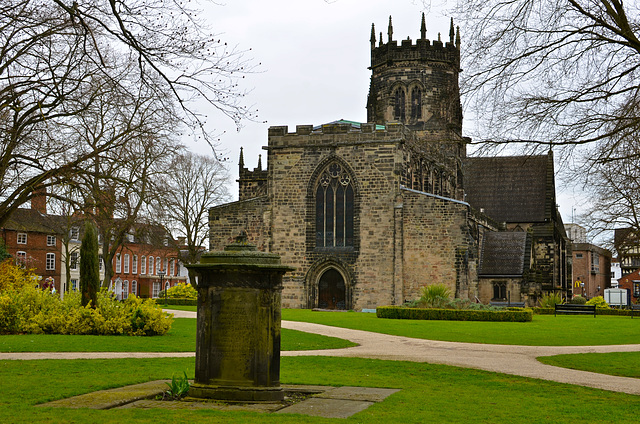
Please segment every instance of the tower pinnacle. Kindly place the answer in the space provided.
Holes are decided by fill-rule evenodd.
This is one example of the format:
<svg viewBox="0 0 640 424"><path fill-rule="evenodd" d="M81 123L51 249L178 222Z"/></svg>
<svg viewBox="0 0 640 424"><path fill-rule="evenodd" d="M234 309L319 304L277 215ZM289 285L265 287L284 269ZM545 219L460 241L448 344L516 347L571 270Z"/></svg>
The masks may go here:
<svg viewBox="0 0 640 424"><path fill-rule="evenodd" d="M426 39L426 26L425 15L423 11L422 15L421 26L421 39L424 40Z"/></svg>
<svg viewBox="0 0 640 424"><path fill-rule="evenodd" d="M392 18L390 15L389 19L388 34L388 41L389 43L392 41L393 29L392 22Z"/></svg>

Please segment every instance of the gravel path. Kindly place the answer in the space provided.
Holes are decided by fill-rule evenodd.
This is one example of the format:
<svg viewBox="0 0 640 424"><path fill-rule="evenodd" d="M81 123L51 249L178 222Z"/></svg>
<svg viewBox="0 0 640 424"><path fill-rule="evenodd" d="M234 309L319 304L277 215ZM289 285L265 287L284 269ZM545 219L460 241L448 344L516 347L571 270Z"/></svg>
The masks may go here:
<svg viewBox="0 0 640 424"><path fill-rule="evenodd" d="M303 322L283 321L281 327L312 333L345 339L357 343L357 347L343 349L308 351L289 351L281 352L281 356L320 356L353 357L403 361L424 362L478 369L572 384L625 393L640 395L640 379L612 376L545 365L537 361L535 357L562 354L620 352L640 351L640 344L630 345L588 346L522 346L464 343L426 340L328 326ZM61 359L86 359L191 357L196 355L192 352L40 352L36 353L0 353L0 360ZM171 311L176 318L195 318L195 312Z"/></svg>

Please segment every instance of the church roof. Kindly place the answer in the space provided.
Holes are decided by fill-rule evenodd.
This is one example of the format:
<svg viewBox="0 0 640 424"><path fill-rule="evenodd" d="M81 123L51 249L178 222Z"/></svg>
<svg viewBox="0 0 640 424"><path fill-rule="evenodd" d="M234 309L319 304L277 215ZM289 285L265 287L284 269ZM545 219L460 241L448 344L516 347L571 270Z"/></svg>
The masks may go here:
<svg viewBox="0 0 640 424"><path fill-rule="evenodd" d="M465 200L474 208L478 210L483 209L486 215L499 222L515 223L534 222L542 222L551 217L551 211L555 206L555 192L553 180L553 159L549 154L539 156L482 157L474 158L466 158L464 166L464 186L466 196Z"/></svg>
<svg viewBox="0 0 640 424"><path fill-rule="evenodd" d="M530 243L526 232L516 231L514 232L489 232L485 234L481 254L478 274L481 276L522 276L524 269L529 267Z"/></svg>
<svg viewBox="0 0 640 424"><path fill-rule="evenodd" d="M339 119L328 123L322 124L324 125L343 124L350 124L353 130L360 130L361 128L362 123L343 119ZM382 125L376 124L375 130L377 131L380 130L384 130L386 126ZM322 129L322 125L317 125L313 127L314 132L315 131Z"/></svg>

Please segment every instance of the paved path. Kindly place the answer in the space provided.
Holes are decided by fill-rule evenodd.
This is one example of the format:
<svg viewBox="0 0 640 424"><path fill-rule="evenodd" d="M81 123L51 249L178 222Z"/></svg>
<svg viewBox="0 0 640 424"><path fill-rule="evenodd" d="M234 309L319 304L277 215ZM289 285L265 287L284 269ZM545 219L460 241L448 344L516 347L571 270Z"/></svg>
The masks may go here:
<svg viewBox="0 0 640 424"><path fill-rule="evenodd" d="M281 356L323 356L352 357L421 362L450 365L510 374L633 394L640 395L640 379L610 376L602 374L566 369L543 364L537 361L535 357L562 354L619 352L640 351L640 344L630 345L588 346L519 346L465 343L424 340L301 322L283 321L281 327L346 339L358 344L357 347L343 349L308 351L289 351L281 352ZM144 352L75 352L71 353L43 352L39 353L0 353L0 360L55 359L74 359L184 357L195 356L193 352L164 353ZM175 317L195 317L195 312L171 311Z"/></svg>

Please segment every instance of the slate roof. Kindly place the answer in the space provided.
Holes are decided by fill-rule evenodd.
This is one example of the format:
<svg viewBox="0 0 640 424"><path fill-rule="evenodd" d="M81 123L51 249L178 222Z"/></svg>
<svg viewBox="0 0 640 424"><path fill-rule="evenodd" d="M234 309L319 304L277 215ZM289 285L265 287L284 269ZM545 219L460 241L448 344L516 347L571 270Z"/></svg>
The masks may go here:
<svg viewBox="0 0 640 424"><path fill-rule="evenodd" d="M529 266L530 246L530 241L526 232L516 231L514 232L489 232L485 234L481 254L478 274L481 276L522 276L525 266L527 270Z"/></svg>
<svg viewBox="0 0 640 424"><path fill-rule="evenodd" d="M44 215L36 210L23 208L18 208L10 215L3 228L10 230L30 232L49 233L62 233L62 226L60 221L60 217L53 215Z"/></svg>
<svg viewBox="0 0 640 424"><path fill-rule="evenodd" d="M548 202L555 202L553 180L548 181L549 171L553 174L553 163L547 155L539 156L480 157L476 158L466 158L464 165L464 186L466 195L465 200L476 210L484 209L485 214L498 222L543 222L547 218Z"/></svg>

